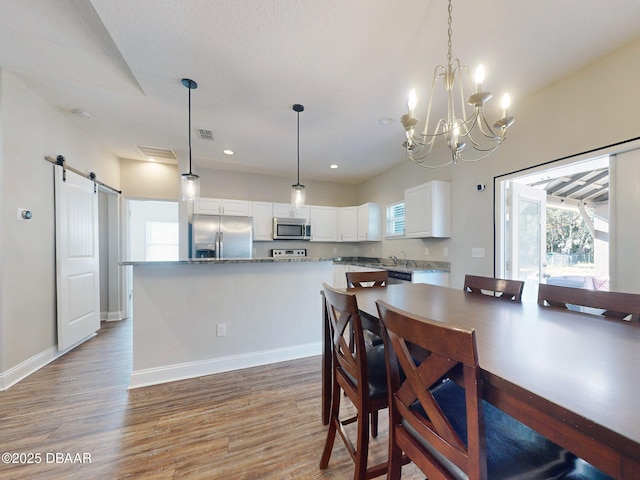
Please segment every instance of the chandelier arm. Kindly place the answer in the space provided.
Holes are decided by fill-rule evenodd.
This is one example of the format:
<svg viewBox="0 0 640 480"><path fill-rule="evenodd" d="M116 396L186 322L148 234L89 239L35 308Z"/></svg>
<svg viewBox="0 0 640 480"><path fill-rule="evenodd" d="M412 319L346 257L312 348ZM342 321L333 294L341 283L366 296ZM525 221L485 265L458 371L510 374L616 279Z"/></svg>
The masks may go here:
<svg viewBox="0 0 640 480"><path fill-rule="evenodd" d="M434 70L432 81L431 89L428 101L428 105L427 114L425 121L424 128L422 135L430 135L428 132L432 107L433 98L437 83L440 78L444 78L446 83L446 77L447 69L442 65L438 65Z"/></svg>

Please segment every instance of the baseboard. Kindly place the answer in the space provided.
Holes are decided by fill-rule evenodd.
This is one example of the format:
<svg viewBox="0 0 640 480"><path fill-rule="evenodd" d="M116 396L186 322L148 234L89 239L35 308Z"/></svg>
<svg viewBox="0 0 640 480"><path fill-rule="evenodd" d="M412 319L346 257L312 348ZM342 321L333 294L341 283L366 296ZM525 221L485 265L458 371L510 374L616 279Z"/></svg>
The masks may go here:
<svg viewBox="0 0 640 480"><path fill-rule="evenodd" d="M7 371L0 374L0 390L6 390L36 371L45 366L60 356L61 352L60 353L55 345L13 367Z"/></svg>
<svg viewBox="0 0 640 480"><path fill-rule="evenodd" d="M71 350L82 343L94 337L96 334L94 333L81 340L63 351L58 350L57 346L53 346L13 367L5 372L0 373L0 391L8 390L12 386Z"/></svg>
<svg viewBox="0 0 640 480"><path fill-rule="evenodd" d="M163 367L143 370L133 371L131 375L129 389L133 389L158 384L204 376L219 373L253 367L312 356L320 355L322 351L322 342L317 342L293 347L230 356L194 362L170 365Z"/></svg>
<svg viewBox="0 0 640 480"><path fill-rule="evenodd" d="M123 316L122 311L117 311L113 312L101 312L100 315L100 319L102 322L107 321L118 321L123 319Z"/></svg>

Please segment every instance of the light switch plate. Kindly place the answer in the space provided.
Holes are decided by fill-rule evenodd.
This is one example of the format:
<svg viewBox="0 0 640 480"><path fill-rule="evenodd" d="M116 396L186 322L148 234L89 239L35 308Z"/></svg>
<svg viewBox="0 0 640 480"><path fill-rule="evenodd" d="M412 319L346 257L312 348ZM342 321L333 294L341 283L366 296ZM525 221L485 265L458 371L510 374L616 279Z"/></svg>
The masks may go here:
<svg viewBox="0 0 640 480"><path fill-rule="evenodd" d="M472 257L475 258L484 258L485 254L485 249L481 247L473 247L472 250Z"/></svg>

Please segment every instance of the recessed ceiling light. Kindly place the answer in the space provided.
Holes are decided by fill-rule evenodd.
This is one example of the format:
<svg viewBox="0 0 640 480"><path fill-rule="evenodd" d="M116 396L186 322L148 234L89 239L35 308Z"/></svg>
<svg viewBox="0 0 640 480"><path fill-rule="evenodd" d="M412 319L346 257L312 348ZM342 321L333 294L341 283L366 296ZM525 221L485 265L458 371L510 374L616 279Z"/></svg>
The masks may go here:
<svg viewBox="0 0 640 480"><path fill-rule="evenodd" d="M383 117L379 119L379 123L383 125L391 125L394 121L395 120L391 117Z"/></svg>
<svg viewBox="0 0 640 480"><path fill-rule="evenodd" d="M224 151L223 149L223 153L226 155L234 155L234 151L233 151L229 149L225 149Z"/></svg>
<svg viewBox="0 0 640 480"><path fill-rule="evenodd" d="M338 165L336 164L332 164L328 167L332 169L337 169L338 167Z"/></svg>
<svg viewBox="0 0 640 480"><path fill-rule="evenodd" d="M152 157L149 157L149 161L154 162L156 162L156 159Z"/></svg>

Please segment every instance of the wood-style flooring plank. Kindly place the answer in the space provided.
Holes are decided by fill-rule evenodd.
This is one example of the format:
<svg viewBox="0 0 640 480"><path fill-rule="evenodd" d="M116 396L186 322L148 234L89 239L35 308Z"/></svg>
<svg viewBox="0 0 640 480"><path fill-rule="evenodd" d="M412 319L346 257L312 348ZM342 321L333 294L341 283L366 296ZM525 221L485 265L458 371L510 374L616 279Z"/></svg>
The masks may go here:
<svg viewBox="0 0 640 480"><path fill-rule="evenodd" d="M0 394L0 452L40 454L40 464L0 464L0 479L94 479L205 480L320 480L353 478L353 463L337 437L328 470L318 468L327 428L321 424L321 358L315 357L131 390L127 390L131 371L131 321L104 323L97 336ZM379 438L371 440L371 462L383 461L387 452L387 415L381 413ZM55 454L90 454L91 463L57 463ZM403 479L413 480L425 478L411 466L403 468Z"/></svg>

